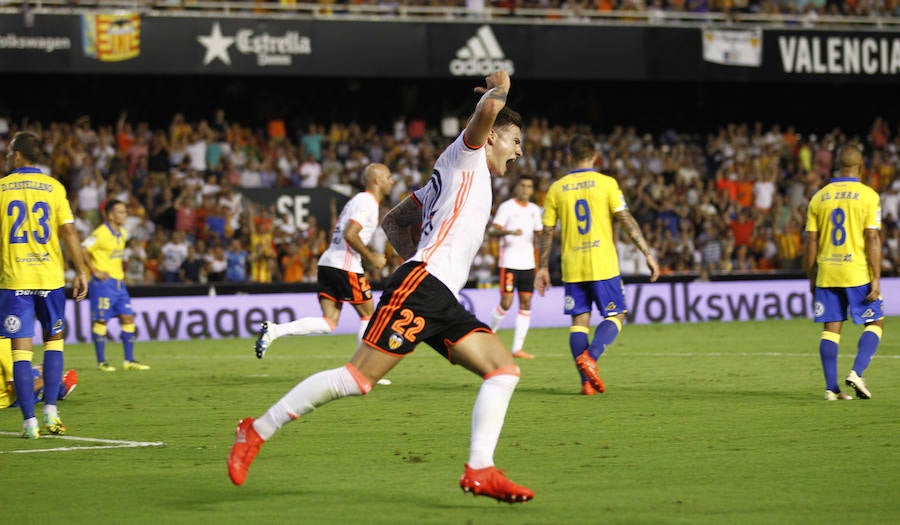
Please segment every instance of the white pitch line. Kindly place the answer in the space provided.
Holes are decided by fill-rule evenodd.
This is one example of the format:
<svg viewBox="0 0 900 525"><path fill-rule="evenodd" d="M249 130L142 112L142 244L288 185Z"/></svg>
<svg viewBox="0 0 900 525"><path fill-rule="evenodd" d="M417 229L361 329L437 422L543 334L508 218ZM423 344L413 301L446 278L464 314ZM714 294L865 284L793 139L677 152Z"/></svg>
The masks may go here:
<svg viewBox="0 0 900 525"><path fill-rule="evenodd" d="M106 445L96 446L70 447L64 447L41 449L16 450L6 451L0 451L0 454L25 453L50 452L84 450L112 449L119 448L131 448L164 446L165 442L146 442L108 439L100 438L92 438L69 436L42 436L41 440L50 438L71 441L89 442L98 443L106 443ZM0 435L11 436L19 436L21 433L0 431Z"/></svg>

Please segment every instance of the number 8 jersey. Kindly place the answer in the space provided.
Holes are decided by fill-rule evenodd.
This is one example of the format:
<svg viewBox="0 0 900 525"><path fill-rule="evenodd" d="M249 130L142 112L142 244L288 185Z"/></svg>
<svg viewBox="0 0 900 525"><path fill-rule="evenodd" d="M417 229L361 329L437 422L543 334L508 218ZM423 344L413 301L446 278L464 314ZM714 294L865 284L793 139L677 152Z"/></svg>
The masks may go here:
<svg viewBox="0 0 900 525"><path fill-rule="evenodd" d="M881 229L881 213L879 196L873 189L860 182L858 178L844 177L835 177L813 196L808 207L806 231L818 232L818 246L816 287L852 287L865 285L871 281L865 250L864 229Z"/></svg>
<svg viewBox="0 0 900 525"><path fill-rule="evenodd" d="M617 212L628 209L624 197L615 179L589 169L582 169L573 171L551 184L546 196L542 221L545 228L554 228L559 220L561 227L562 281L569 283L597 281L616 277L620 274L612 227L612 216Z"/></svg>
<svg viewBox="0 0 900 525"><path fill-rule="evenodd" d="M33 167L22 167L0 179L0 270L0 289L25 290L51 290L65 287L64 262L58 237L59 226L74 221L64 185Z"/></svg>

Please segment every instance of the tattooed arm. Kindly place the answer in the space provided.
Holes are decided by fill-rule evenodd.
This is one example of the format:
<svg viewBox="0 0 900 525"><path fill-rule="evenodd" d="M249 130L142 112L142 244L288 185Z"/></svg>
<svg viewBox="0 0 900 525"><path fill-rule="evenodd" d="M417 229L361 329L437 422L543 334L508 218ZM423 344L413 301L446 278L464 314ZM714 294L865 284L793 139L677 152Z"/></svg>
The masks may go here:
<svg viewBox="0 0 900 525"><path fill-rule="evenodd" d="M464 138L469 147L478 147L485 143L493 127L495 119L505 105L510 85L510 77L506 71L501 70L494 72L485 78L485 87L476 87L476 93L484 93L477 104L475 110L466 127Z"/></svg>
<svg viewBox="0 0 900 525"><path fill-rule="evenodd" d="M543 296L546 289L548 289L551 283L549 272L549 260L552 247L554 232L555 228L544 226L540 236L539 245L539 260L538 267L535 274L535 283L534 285L540 296Z"/></svg>
<svg viewBox="0 0 900 525"><path fill-rule="evenodd" d="M407 197L387 213L382 221L381 225L388 240L400 256L405 260L415 254L419 239L413 239L409 226L421 224L421 211L417 203L411 197Z"/></svg>
<svg viewBox="0 0 900 525"><path fill-rule="evenodd" d="M660 273L660 269L655 257L642 233L640 228L637 222L628 210L622 210L615 214L624 231L636 246L644 255L651 272L650 282L657 281Z"/></svg>

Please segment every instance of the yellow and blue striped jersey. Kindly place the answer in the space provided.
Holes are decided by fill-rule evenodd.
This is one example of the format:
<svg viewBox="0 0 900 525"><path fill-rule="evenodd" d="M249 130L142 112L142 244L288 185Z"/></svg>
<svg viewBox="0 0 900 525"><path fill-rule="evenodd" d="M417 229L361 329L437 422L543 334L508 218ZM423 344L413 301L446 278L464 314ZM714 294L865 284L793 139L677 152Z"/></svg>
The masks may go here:
<svg viewBox="0 0 900 525"><path fill-rule="evenodd" d="M99 271L108 273L110 277L119 281L124 280L123 256L127 238L127 232L122 228L116 233L107 222L97 227L82 244L89 254L92 268Z"/></svg>
<svg viewBox="0 0 900 525"><path fill-rule="evenodd" d="M616 179L589 169L579 169L571 172L551 185L545 199L542 222L545 227L554 228L559 220L561 227L562 276L564 282L583 282L609 279L619 275L618 258L613 237L612 218L615 213L628 208Z"/></svg>
<svg viewBox="0 0 900 525"><path fill-rule="evenodd" d="M15 290L50 290L65 287L64 262L58 234L60 226L74 221L64 186L57 180L32 167L23 167L0 179L0 288Z"/></svg>
<svg viewBox="0 0 900 525"><path fill-rule="evenodd" d="M881 229L881 212L879 195L871 188L859 182L858 178L832 178L830 182L813 196L808 207L806 231L818 233L817 279L816 287L854 287L869 283L871 279L865 252L864 229Z"/></svg>

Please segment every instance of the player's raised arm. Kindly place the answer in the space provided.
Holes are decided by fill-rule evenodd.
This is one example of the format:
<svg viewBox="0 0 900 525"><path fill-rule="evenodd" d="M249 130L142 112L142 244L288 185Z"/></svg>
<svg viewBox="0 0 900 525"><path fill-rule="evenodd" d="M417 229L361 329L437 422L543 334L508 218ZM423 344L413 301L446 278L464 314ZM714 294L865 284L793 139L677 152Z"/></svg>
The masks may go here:
<svg viewBox="0 0 900 525"><path fill-rule="evenodd" d="M500 70L494 72L485 78L485 87L477 87L474 92L483 94L476 106L475 110L464 131L464 138L467 145L472 148L480 147L487 139L494 125L496 117L505 106L510 86L510 77L506 71Z"/></svg>

